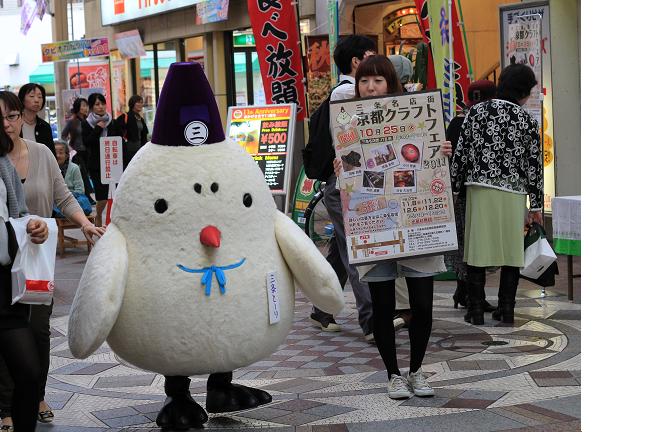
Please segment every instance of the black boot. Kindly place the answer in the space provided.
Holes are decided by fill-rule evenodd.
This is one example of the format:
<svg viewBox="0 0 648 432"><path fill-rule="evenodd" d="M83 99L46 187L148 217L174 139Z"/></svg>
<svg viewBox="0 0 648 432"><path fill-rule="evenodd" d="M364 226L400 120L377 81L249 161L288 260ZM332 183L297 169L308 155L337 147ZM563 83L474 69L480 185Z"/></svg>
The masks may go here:
<svg viewBox="0 0 648 432"><path fill-rule="evenodd" d="M454 308L457 309L459 304L460 305L465 308L467 305L467 293L466 282L458 279L457 282L457 286L455 292L453 296L454 304Z"/></svg>
<svg viewBox="0 0 648 432"><path fill-rule="evenodd" d="M167 396L163 407L160 411L156 419L157 425L164 429L181 430L186 430L192 428L202 428L203 424L208 421L208 416L204 409L191 397L189 389L190 381L189 377L179 376L165 376L165 392Z"/></svg>
<svg viewBox="0 0 648 432"><path fill-rule="evenodd" d="M485 268L475 267L469 265L466 283L468 291L468 311L464 317L464 320L475 325L484 325L484 316L483 304L485 281Z"/></svg>
<svg viewBox="0 0 648 432"><path fill-rule="evenodd" d="M501 269L500 278L500 283L498 295L498 306L492 315L493 319L501 321L505 323L514 323L514 310L516 294L519 280L519 268L507 266L503 266Z"/></svg>
<svg viewBox="0 0 648 432"><path fill-rule="evenodd" d="M232 372L214 373L209 376L207 384L206 409L211 413L217 413L244 410L253 408L271 402L272 398L270 394L262 390L248 387L231 383L232 379Z"/></svg>
<svg viewBox="0 0 648 432"><path fill-rule="evenodd" d="M482 300L482 307L485 313L486 312L492 312L496 310L496 307L490 304L486 299L485 290L484 292L484 296Z"/></svg>

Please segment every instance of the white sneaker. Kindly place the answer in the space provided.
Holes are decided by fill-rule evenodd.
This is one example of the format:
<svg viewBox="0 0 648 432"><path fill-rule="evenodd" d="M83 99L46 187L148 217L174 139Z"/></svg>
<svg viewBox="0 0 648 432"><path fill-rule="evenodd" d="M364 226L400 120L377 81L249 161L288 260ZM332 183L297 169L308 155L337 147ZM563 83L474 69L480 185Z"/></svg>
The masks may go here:
<svg viewBox="0 0 648 432"><path fill-rule="evenodd" d="M404 327L405 325L405 320L401 317L399 316L395 318L394 317L393 322L394 330L397 331Z"/></svg>
<svg viewBox="0 0 648 432"><path fill-rule="evenodd" d="M388 387L388 396L392 399L410 399L413 395L408 382L405 378L399 375L393 375L389 382Z"/></svg>
<svg viewBox="0 0 648 432"><path fill-rule="evenodd" d="M434 390L428 384L421 368L417 372L413 373L408 373L407 381L413 390L415 395L421 397L425 397L434 396Z"/></svg>
<svg viewBox="0 0 648 432"><path fill-rule="evenodd" d="M370 343L375 343L375 340L373 332L371 333L367 333L369 334L364 335L365 340Z"/></svg>

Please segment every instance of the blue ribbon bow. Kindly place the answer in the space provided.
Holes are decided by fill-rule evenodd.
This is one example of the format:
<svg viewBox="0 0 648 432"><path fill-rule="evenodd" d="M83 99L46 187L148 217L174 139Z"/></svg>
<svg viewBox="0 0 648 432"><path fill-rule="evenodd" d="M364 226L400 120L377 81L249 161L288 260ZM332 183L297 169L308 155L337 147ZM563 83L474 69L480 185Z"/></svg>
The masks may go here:
<svg viewBox="0 0 648 432"><path fill-rule="evenodd" d="M191 273L202 273L201 284L205 286L205 295L210 296L211 292L212 277L215 275L220 289L221 294L225 294L225 287L227 280L225 274L225 270L228 270L236 268L240 266L245 262L245 257L238 262L238 263L220 267L221 266L211 266L200 269L192 269L179 264L177 264L177 267L186 272Z"/></svg>

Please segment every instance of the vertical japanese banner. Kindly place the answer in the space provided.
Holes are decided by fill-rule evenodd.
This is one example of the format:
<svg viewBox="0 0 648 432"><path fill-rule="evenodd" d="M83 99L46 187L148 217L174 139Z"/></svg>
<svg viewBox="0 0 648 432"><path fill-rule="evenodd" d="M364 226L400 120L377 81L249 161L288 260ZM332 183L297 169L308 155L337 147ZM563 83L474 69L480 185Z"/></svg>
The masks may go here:
<svg viewBox="0 0 648 432"><path fill-rule="evenodd" d="M533 91L530 99L535 98L535 102L531 100L524 106L538 121L542 128L544 165L544 209L546 213L551 213L551 200L555 194L555 144L553 140L553 115L550 28L549 17L549 1L531 3L500 6L500 48L502 69L513 62L527 62L535 70L539 84ZM517 54L509 50L514 47L508 43L516 36L510 34L511 29L531 29L531 32L518 35L527 38L537 31L537 27L528 27L540 19L540 30L541 38L539 46L530 47L525 56L522 52L516 50L524 48L524 44L514 44ZM530 61L531 55L538 56L538 48L540 52L540 60L532 65ZM538 66L542 74L538 76ZM531 109L535 106L535 112Z"/></svg>
<svg viewBox="0 0 648 432"><path fill-rule="evenodd" d="M427 78L426 83L426 89L432 89L436 87L436 81L434 63L432 56L430 34L430 24L428 16L428 7L427 0L415 0L415 2L418 14L418 22L423 39L428 48L427 53L428 60L426 74Z"/></svg>
<svg viewBox="0 0 648 432"><path fill-rule="evenodd" d="M447 125L454 116L454 111L451 100L450 81L449 71L450 67L450 26L447 0L427 0L430 35L436 80L437 87L442 91L444 120Z"/></svg>
<svg viewBox="0 0 648 432"><path fill-rule="evenodd" d="M460 1L458 0L453 0L452 25L453 33L453 41L454 79L454 86L455 90L453 94L455 106L455 112L466 108L467 96L468 88L472 79L472 69L469 57L463 24Z"/></svg>
<svg viewBox="0 0 648 432"><path fill-rule="evenodd" d="M308 80L308 92L309 110L312 114L327 97L331 89L331 59L329 47L329 35L320 35L318 36L306 36L308 73L307 74Z"/></svg>
<svg viewBox="0 0 648 432"><path fill-rule="evenodd" d="M115 58L111 58L111 84L112 94L113 110L112 115L116 118L127 111L128 109L126 98L126 78L127 74L126 69L126 62L115 52Z"/></svg>
<svg viewBox="0 0 648 432"><path fill-rule="evenodd" d="M303 120L306 115L304 76L302 65L295 10L291 2L276 0L248 0L248 10L254 36L265 91L266 103L273 104L293 103L297 104L297 120Z"/></svg>
<svg viewBox="0 0 648 432"><path fill-rule="evenodd" d="M107 103L106 112L112 112L110 73L109 61L100 61L102 62L74 63L68 63L69 89L76 89L99 88L106 99Z"/></svg>
<svg viewBox="0 0 648 432"><path fill-rule="evenodd" d="M328 16L329 32L328 36L329 40L329 56L333 60L334 50L339 38L339 29L338 0L328 0ZM331 61L331 85L337 85L339 75L337 67L333 61Z"/></svg>

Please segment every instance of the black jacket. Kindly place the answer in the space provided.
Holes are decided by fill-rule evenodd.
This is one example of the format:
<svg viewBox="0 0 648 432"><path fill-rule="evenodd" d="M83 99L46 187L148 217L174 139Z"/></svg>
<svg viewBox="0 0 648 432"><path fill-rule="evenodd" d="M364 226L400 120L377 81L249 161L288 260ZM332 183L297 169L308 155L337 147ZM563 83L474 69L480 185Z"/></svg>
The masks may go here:
<svg viewBox="0 0 648 432"><path fill-rule="evenodd" d="M132 112L128 112L130 113L125 113L118 117L117 121L125 131L124 140L127 142L139 142L140 146L146 144L148 136L148 128L145 121L142 116L143 128L138 138L138 129L136 115Z"/></svg>
<svg viewBox="0 0 648 432"><path fill-rule="evenodd" d="M54 145L53 136L50 124L46 121L38 116L36 116L35 135L36 141L45 145L49 148L55 156L55 149ZM22 131L20 135L22 138Z"/></svg>
<svg viewBox="0 0 648 432"><path fill-rule="evenodd" d="M82 132L83 142L88 152L88 171L91 173L100 173L100 140L103 129L98 125L92 128L86 119L82 123ZM107 127L107 136L122 136L123 134L122 130L114 119Z"/></svg>
<svg viewBox="0 0 648 432"><path fill-rule="evenodd" d="M529 195L531 210L541 210L543 206L543 162L538 123L523 108L516 104L501 99L494 99L474 105L470 110L463 123L457 145L452 157L451 172L455 190L460 190L462 185L478 185L516 193Z"/></svg>

